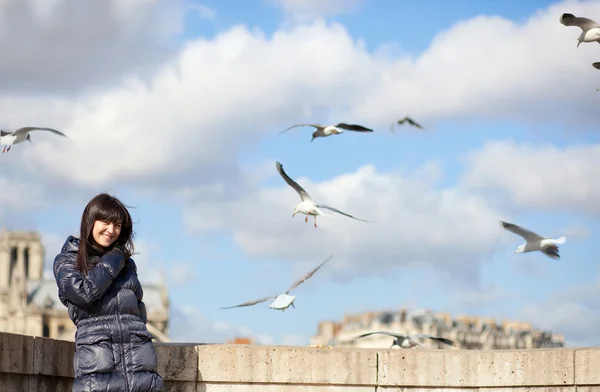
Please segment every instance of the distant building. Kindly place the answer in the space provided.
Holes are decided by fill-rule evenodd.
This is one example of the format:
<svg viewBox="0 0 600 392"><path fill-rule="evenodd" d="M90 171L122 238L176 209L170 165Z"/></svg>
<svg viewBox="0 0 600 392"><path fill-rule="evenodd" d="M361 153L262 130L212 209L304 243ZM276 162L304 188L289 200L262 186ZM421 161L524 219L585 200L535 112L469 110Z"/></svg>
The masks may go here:
<svg viewBox="0 0 600 392"><path fill-rule="evenodd" d="M44 251L40 235L36 232L8 231L3 227L0 231L0 331L74 341L76 328L68 316L67 309L58 299L58 289L54 278L48 279L43 278ZM168 341L169 309L170 305L166 288L162 285L143 284L144 300L147 310L148 319L147 328L157 341Z"/></svg>
<svg viewBox="0 0 600 392"><path fill-rule="evenodd" d="M453 318L447 313L434 313L430 311L401 309L395 312L388 311L370 312L361 314L345 315L343 322L325 321L319 323L317 335L311 338L311 344L367 348L390 348L394 338L380 334L373 335L350 342L355 337L364 333L375 331L381 331L406 334L422 333L444 337L454 341L457 349L524 349L537 348L564 347L564 336L555 333L533 329L531 324L511 321L498 322L491 318L460 316ZM427 339L422 342L425 346L443 349L453 349L450 346Z"/></svg>

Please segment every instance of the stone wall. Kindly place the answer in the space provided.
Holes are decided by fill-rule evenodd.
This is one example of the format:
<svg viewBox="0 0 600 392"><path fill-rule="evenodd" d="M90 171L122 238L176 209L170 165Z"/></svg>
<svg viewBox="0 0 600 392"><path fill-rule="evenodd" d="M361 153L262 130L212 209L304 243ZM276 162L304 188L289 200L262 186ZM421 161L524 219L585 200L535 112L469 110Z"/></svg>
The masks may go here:
<svg viewBox="0 0 600 392"><path fill-rule="evenodd" d="M422 392L435 389L441 392L455 392L459 389L476 389L480 392L504 392L510 390L517 392L577 392L600 392L600 348L477 351L473 350L381 350L375 349L323 348L239 345L202 345L170 343L155 343L159 359L159 372L165 379L165 391L224 392L289 392L293 391L330 392L354 391L359 392ZM0 391L70 392L73 374L72 365L74 342L5 333L0 333Z"/></svg>

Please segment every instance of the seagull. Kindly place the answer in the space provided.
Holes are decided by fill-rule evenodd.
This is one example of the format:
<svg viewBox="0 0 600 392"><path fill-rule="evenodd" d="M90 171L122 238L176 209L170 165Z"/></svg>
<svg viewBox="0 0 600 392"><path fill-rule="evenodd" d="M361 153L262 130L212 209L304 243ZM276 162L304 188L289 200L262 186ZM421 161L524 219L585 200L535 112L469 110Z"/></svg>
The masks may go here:
<svg viewBox="0 0 600 392"><path fill-rule="evenodd" d="M429 339L441 342L449 345L454 346L454 342L448 339L436 336L424 334L418 333L420 334L409 335L397 334L389 332L379 331L374 332L370 332L357 336L350 341L355 341L358 339L375 334L382 334L391 336L395 338L390 348L396 347L400 348L413 348L417 346L425 346L418 341L424 339Z"/></svg>
<svg viewBox="0 0 600 392"><path fill-rule="evenodd" d="M29 132L35 130L48 131L60 136L67 137L67 136L60 132L56 130L51 128L37 127L23 127L18 129L13 132L9 132L0 130L0 145L4 144L5 145L2 153L8 152L11 148L13 144L18 144L28 140L31 144L32 143Z"/></svg>
<svg viewBox="0 0 600 392"><path fill-rule="evenodd" d="M540 251L549 257L556 260L560 259L559 250L557 245L566 243L566 237L562 236L556 239L554 239L547 237L542 237L538 234L511 223L500 221L503 228L523 237L526 241L526 243L518 246L514 253L525 253L539 250Z"/></svg>
<svg viewBox="0 0 600 392"><path fill-rule="evenodd" d="M316 128L316 132L313 132L311 142L318 137L325 137L329 136L333 134L342 134L345 130L361 132L373 132L373 130L369 128L364 127L360 125L352 124L340 123L333 125L324 125L316 123L311 124L297 124L290 127L280 132L279 135L295 127L304 126L311 126Z"/></svg>
<svg viewBox="0 0 600 392"><path fill-rule="evenodd" d="M306 191L286 174L280 162L276 162L276 167L279 173L287 183L289 185L298 192L302 201L294 207L292 219L296 214L301 213L306 215L305 222L306 224L308 221L308 216L310 215L314 216L314 227L317 229L316 216L320 215L325 216L330 216L323 213L319 208L327 209L338 213L359 221L367 222L367 221L345 213L335 208L322 204L316 204Z"/></svg>
<svg viewBox="0 0 600 392"><path fill-rule="evenodd" d="M394 130L394 127L397 123L397 125L401 125L407 122L411 125L415 127L420 129L424 129L421 125L417 123L411 118L407 116L402 119L399 120L391 125L391 130L393 134Z"/></svg>
<svg viewBox="0 0 600 392"><path fill-rule="evenodd" d="M582 28L582 33L578 38L578 42L577 47L583 42L596 42L600 43L600 25L594 21L588 18L582 17L577 17L570 13L563 13L560 18L560 23L566 26L576 26Z"/></svg>
<svg viewBox="0 0 600 392"><path fill-rule="evenodd" d="M229 309L238 307L242 307L251 306L260 303L264 302L270 299L275 299L269 306L269 308L283 311L291 305L295 309L294 302L297 296L289 295L290 291L296 288L311 277L326 263L334 256L332 254L324 261L319 265L311 271L306 274L291 285L289 289L284 293L280 294L276 296L270 296L251 301L246 302L238 305L227 307L223 307L219 309Z"/></svg>

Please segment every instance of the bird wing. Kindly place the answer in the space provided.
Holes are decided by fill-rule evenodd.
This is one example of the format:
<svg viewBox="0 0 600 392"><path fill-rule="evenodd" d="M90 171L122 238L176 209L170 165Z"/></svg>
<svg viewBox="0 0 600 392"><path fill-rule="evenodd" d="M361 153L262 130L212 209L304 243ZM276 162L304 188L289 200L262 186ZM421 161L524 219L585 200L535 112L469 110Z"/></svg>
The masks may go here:
<svg viewBox="0 0 600 392"><path fill-rule="evenodd" d="M379 331L373 331L375 332L370 332L362 334L353 338L352 341L368 336L375 334L382 334L390 336L397 338L401 338L406 337L406 335L396 334L391 332Z"/></svg>
<svg viewBox="0 0 600 392"><path fill-rule="evenodd" d="M333 257L333 255L331 255L324 261L319 265L311 271L306 274L291 285L289 289L285 292L285 294L289 294L291 290L297 287L304 282L314 275L319 269Z"/></svg>
<svg viewBox="0 0 600 392"><path fill-rule="evenodd" d="M354 124L339 123L335 125L336 127L351 131L364 132L373 132L373 130L360 125Z"/></svg>
<svg viewBox="0 0 600 392"><path fill-rule="evenodd" d="M3 137L11 134L11 132L1 131L0 129L0 136Z"/></svg>
<svg viewBox="0 0 600 392"><path fill-rule="evenodd" d="M309 123L305 124L297 124L290 127L278 133L281 134L293 128L301 126L311 126L317 128L321 127L323 125L316 123L307 124Z"/></svg>
<svg viewBox="0 0 600 392"><path fill-rule="evenodd" d="M411 125L416 127L420 129L424 129L421 125L417 123L411 118L407 116L406 117L402 119L397 121L398 126L399 125L401 125L405 122L407 122Z"/></svg>
<svg viewBox="0 0 600 392"><path fill-rule="evenodd" d="M41 127L22 127L17 130L13 133L15 136L28 133L29 132L34 130L47 131L51 132L51 133L65 137L67 137L66 135L61 132L51 128Z"/></svg>
<svg viewBox="0 0 600 392"><path fill-rule="evenodd" d="M454 346L454 342L451 340L445 338L419 333L420 334L415 334L410 336L411 339L430 339L432 340L441 342L449 345Z"/></svg>
<svg viewBox="0 0 600 392"><path fill-rule="evenodd" d="M541 240L544 238L535 233L525 229L517 225L511 223L503 222L505 221L500 221L503 228L516 234L523 237L527 241L532 241Z"/></svg>
<svg viewBox="0 0 600 392"><path fill-rule="evenodd" d="M256 300L245 302L244 303L233 306L227 307L222 307L219 309L229 309L238 307L242 307L251 306L260 303L264 302L270 299L275 298L275 296L270 296L262 298Z"/></svg>
<svg viewBox="0 0 600 392"><path fill-rule="evenodd" d="M312 199L308 193L297 183L288 176L285 172L281 163L277 161L276 163L276 167L279 173L283 178L286 182L289 185L298 192L302 201L311 200L313 200Z"/></svg>
<svg viewBox="0 0 600 392"><path fill-rule="evenodd" d="M570 13L563 13L560 18L560 23L566 26L575 26L580 27L584 32L592 28L600 27L600 25L594 21L588 18L582 17L577 17Z"/></svg>
<svg viewBox="0 0 600 392"><path fill-rule="evenodd" d="M600 69L600 62L596 62L592 64L593 67L597 69ZM600 44L600 41L598 41L599 42Z"/></svg>
<svg viewBox="0 0 600 392"><path fill-rule="evenodd" d="M359 221L368 222L368 221L355 217L349 214L343 212L333 207L331 207L327 205L321 204L317 204L317 207L327 209L338 213Z"/></svg>
<svg viewBox="0 0 600 392"><path fill-rule="evenodd" d="M541 248L540 251L549 257L556 260L560 259L559 250L558 246L553 244L551 245L547 245Z"/></svg>

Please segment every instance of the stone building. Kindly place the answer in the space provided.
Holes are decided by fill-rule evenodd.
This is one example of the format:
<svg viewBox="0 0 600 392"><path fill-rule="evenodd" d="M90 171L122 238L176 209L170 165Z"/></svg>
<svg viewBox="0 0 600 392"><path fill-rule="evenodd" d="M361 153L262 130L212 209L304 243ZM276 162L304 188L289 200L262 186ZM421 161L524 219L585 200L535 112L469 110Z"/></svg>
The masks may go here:
<svg viewBox="0 0 600 392"><path fill-rule="evenodd" d="M361 314L345 315L343 322L325 321L319 323L317 335L311 338L311 345L324 345L366 348L390 348L394 337L378 334L351 341L354 337L368 332L381 331L405 334L423 333L447 338L455 342L455 347L459 349L520 349L558 347L564 347L564 336L550 332L534 329L531 324L513 321L503 321L499 322L491 318L464 316L451 317L448 313L436 313L426 310L416 310L403 309L393 312L389 311L369 312ZM427 339L422 342L426 347L445 349L451 349L453 347Z"/></svg>
<svg viewBox="0 0 600 392"><path fill-rule="evenodd" d="M0 230L0 331L74 341L76 328L68 316L67 309L58 299L58 290L54 278L45 278L43 274L45 253L40 236L37 232L17 231L8 231L3 226ZM154 336L156 341L169 341L168 334L170 305L168 295L164 284L152 285L143 283L144 299L148 316L148 330Z"/></svg>

